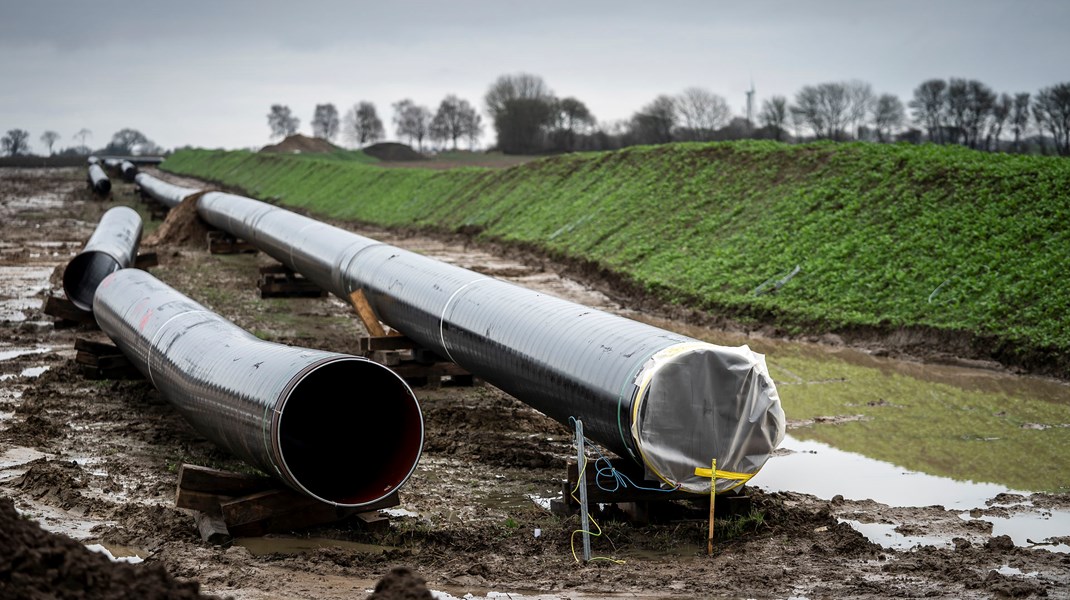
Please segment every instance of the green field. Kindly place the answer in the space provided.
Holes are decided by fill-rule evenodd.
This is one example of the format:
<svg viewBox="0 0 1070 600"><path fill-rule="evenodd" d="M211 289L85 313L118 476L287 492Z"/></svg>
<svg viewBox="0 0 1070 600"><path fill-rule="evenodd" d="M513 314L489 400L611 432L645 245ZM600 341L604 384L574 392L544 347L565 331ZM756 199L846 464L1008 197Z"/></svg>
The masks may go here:
<svg viewBox="0 0 1070 600"><path fill-rule="evenodd" d="M163 163L165 169L240 187L253 197L305 208L320 215L398 227L474 232L481 238L534 247L556 257L588 261L619 275L668 302L699 308L749 323L773 324L791 332L862 331L891 332L904 327L973 338L990 357L1067 377L1070 360L1070 160L984 153L958 147L823 143L799 145L749 142L678 144L552 157L502 169L466 168L446 170L386 169L354 160L200 150L180 151ZM797 268L799 272L776 291L771 284Z"/></svg>

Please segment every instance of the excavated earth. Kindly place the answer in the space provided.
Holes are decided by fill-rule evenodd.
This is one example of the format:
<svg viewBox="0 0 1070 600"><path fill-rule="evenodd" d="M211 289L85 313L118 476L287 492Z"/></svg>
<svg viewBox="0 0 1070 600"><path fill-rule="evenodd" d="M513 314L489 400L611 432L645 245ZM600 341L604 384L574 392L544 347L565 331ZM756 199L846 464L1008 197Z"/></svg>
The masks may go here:
<svg viewBox="0 0 1070 600"><path fill-rule="evenodd" d="M336 298L260 299L255 286L259 267L274 262L264 254L210 255L191 206L173 210L166 224L150 220L129 185L117 180L110 200L97 200L85 190L83 169L8 169L0 169L0 570L0 597L194 597L198 592L242 599L292 597L375 598L430 598L422 580L439 596L572 598L917 597L958 598L1070 596L1070 556L1024 548L940 507L893 508L870 501L826 501L800 493L748 491L754 511L748 518L725 517L712 557L706 555L707 522L701 505L681 505L657 523L634 525L609 513L600 516L603 535L593 541L595 555L615 559L576 563L570 543L579 519L556 516L544 508L549 498L558 496L571 447L569 430L490 386L417 389L427 424L425 452L385 530L371 531L352 521L216 546L201 541L191 514L174 506L178 465L189 463L234 470L249 470L194 432L145 380L92 380L73 362L75 338L106 339L89 326L59 328L41 310L47 294L57 292L62 265L82 247L105 209L121 203L137 207L146 215L146 238L160 259L152 274L266 340L354 353L363 328L347 306ZM629 313L605 295L560 276L540 261L508 259L465 245L360 228L360 233L604 309ZM841 520L845 515L864 523L906 523L904 532L955 536L952 546L920 546L905 552L881 548ZM1048 507L1070 508L1070 495L1043 496ZM112 562L87 544L127 558ZM358 383L338 393L360 394Z"/></svg>

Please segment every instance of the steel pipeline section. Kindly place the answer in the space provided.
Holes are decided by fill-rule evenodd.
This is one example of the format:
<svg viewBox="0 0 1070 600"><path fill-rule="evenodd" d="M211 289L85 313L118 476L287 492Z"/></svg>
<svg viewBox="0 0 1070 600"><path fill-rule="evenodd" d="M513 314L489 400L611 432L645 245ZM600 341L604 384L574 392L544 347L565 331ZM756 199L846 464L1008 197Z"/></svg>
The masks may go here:
<svg viewBox="0 0 1070 600"><path fill-rule="evenodd" d="M106 196L110 192L111 186L110 180L104 170L99 163L92 163L88 168L88 173L87 177L93 192L101 196Z"/></svg>
<svg viewBox="0 0 1070 600"><path fill-rule="evenodd" d="M134 179L141 191L158 202L169 208L175 208L187 197L202 190L183 187L162 180L145 173L137 173Z"/></svg>
<svg viewBox="0 0 1070 600"><path fill-rule="evenodd" d="M423 419L416 397L404 381L387 368L360 357L281 345L260 340L141 270L125 269L113 273L100 284L93 305L96 322L134 364L201 434L239 457L282 480L292 488L325 502L341 506L362 506L380 500L399 488L414 471L423 445Z"/></svg>
<svg viewBox="0 0 1070 600"><path fill-rule="evenodd" d="M142 221L136 210L123 206L117 206L105 212L83 250L65 265L62 279L64 291L69 300L83 311L92 311L93 297L101 281L111 273L131 265L136 257L142 231Z"/></svg>
<svg viewBox="0 0 1070 600"><path fill-rule="evenodd" d="M361 288L379 317L407 336L564 424L571 417L582 419L588 436L622 456L630 456L645 467L648 477L692 492L709 493L710 477L694 470L708 468L715 457L718 466L717 491L738 487L762 467L784 436L785 417L763 357L745 347L731 348L717 346L537 292L372 240L249 198L212 191L198 199L198 212L205 221L249 242L342 298Z"/></svg>
<svg viewBox="0 0 1070 600"><path fill-rule="evenodd" d="M128 160L123 160L120 165L120 172L124 181L130 182L134 182L136 174L138 173L138 169L135 164Z"/></svg>

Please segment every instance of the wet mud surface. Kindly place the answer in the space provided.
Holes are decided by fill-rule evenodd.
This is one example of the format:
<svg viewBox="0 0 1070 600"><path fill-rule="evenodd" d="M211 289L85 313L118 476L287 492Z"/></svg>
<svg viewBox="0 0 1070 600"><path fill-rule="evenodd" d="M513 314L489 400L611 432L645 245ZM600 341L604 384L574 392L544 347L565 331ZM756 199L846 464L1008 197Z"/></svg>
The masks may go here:
<svg viewBox="0 0 1070 600"><path fill-rule="evenodd" d="M138 207L146 218L146 238L157 228L128 185L116 180L111 201L94 200L85 190L83 169L42 170L0 169L0 502L19 511L18 525L32 522L78 541L74 546L34 533L25 544L79 553L82 544L100 544L117 556L136 556L144 562L119 567L153 581L197 582L202 593L239 598L315 597L323 599L365 597L374 592L376 598L427 597L422 586L456 597L504 592L539 598L935 597L939 598L1070 597L1070 555L1015 543L984 519L1021 504L1021 499L1000 498L967 519L942 506L896 507L869 500L824 499L792 491L768 492L749 488L750 511L718 520L713 556L705 555L708 522L702 502L682 503L650 524L631 524L609 510L597 516L603 535L593 540L594 555L614 559L577 564L571 545L579 520L546 511L547 499L560 496L565 464L572 451L569 430L490 386L417 389L427 428L424 454L385 530L370 531L351 521L219 547L201 541L190 513L173 506L178 465L188 463L235 470L249 469L198 436L144 380L89 380L73 361L75 338L106 339L88 327L56 328L40 308L50 290L58 290L59 268L82 247L103 211L118 202ZM172 222L167 229L188 234L156 235L159 264L151 273L265 340L353 353L364 330L347 305L335 298L261 300L255 286L259 267L274 262L263 254L209 255L194 224ZM464 244L363 229L359 233L603 309L635 315L601 293L562 277L537 259L504 258ZM1066 510L1070 504L1067 494L1032 495L1027 511ZM0 554L0 590L19 598L19 583L7 554ZM872 542L881 534L921 540L898 549ZM16 528L7 519L0 538L11 539ZM837 427L812 419L794 427Z"/></svg>

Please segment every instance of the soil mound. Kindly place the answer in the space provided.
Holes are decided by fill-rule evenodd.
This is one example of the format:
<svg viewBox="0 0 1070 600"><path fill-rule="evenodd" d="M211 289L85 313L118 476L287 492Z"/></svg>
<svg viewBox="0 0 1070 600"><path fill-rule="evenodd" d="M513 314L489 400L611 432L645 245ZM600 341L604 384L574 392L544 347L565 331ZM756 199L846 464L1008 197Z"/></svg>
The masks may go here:
<svg viewBox="0 0 1070 600"><path fill-rule="evenodd" d="M379 581L371 595L367 596L366 600L433 600L434 597L426 587L425 580L406 567L395 567Z"/></svg>
<svg viewBox="0 0 1070 600"><path fill-rule="evenodd" d="M206 192L201 192L186 197L177 207L170 210L162 224L150 235L143 240L142 245L148 247L163 245L181 245L204 244L209 227L198 217L196 208L198 199Z"/></svg>
<svg viewBox="0 0 1070 600"><path fill-rule="evenodd" d="M32 521L19 517L11 499L0 497L0 539L5 540L0 546L0 598L77 598L81 599L142 598L213 598L199 594L198 582L184 582L176 580L160 565L151 564L135 565L113 562L102 554L90 551L83 545L65 536L48 533Z"/></svg>
<svg viewBox="0 0 1070 600"><path fill-rule="evenodd" d="M296 134L288 137L276 144L265 146L259 152L278 153L330 153L341 149L324 139L308 137L300 134Z"/></svg>
<svg viewBox="0 0 1070 600"><path fill-rule="evenodd" d="M382 142L363 148L363 152L368 155L383 161L415 161L424 160L427 158L409 146L405 144L390 142Z"/></svg>

